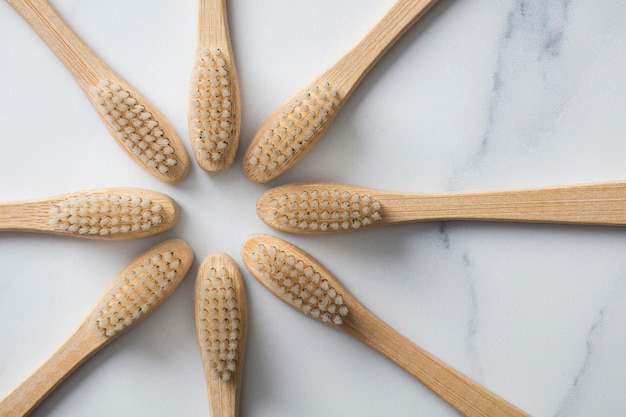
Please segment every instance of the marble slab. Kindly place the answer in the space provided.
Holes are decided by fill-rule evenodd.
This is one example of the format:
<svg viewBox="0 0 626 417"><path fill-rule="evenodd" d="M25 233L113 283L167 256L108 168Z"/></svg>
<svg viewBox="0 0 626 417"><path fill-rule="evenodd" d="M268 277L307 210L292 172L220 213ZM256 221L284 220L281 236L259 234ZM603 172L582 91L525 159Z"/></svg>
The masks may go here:
<svg viewBox="0 0 626 417"><path fill-rule="evenodd" d="M250 182L241 169L242 154L260 123L274 108L350 48L389 6L390 0L228 1L229 20L242 93L242 134L239 154L229 171L211 177L194 164L188 178L176 185L161 184L132 163L112 140L67 70L7 2L0 2L0 196L7 201L107 186L133 186L159 190L172 196L182 207L179 224L163 235L126 242L90 241L38 234L3 232L0 236L0 397L9 392L67 337L118 272L141 251L168 237L182 237L192 245L197 260L180 288L155 314L90 359L55 390L31 415L35 416L208 415L208 402L193 324L193 287L199 261L212 252L225 251L236 259L245 275L250 319L241 408L241 416L456 416L457 412L397 366L366 346L297 313L273 297L244 270L238 250L243 239L255 232L273 233L302 247L324 264L366 306L415 343L535 417L625 416L626 404L626 228L610 227L460 221L415 223L327 236L292 235L272 230L255 216L256 198L269 187L299 181L335 181L388 190L436 192L522 188L626 179L626 3L622 0L591 2L579 0L442 0L398 41L364 79L316 147L286 174L265 185ZM195 44L196 2L132 0L52 0L52 4L94 51L162 110L191 149L187 136L187 93Z"/></svg>

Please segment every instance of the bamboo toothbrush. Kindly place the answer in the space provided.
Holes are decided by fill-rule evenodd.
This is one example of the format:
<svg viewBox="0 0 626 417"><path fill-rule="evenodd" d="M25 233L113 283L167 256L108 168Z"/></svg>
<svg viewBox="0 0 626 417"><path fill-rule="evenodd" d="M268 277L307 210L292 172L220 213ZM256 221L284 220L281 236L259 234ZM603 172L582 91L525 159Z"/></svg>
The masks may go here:
<svg viewBox="0 0 626 417"><path fill-rule="evenodd" d="M170 183L177 182L187 175L189 164L184 146L171 125L165 118L144 96L110 68L92 51L66 23L47 0L6 0L17 11L46 43L68 69L84 91L113 137L128 155L148 172L160 180Z"/></svg>
<svg viewBox="0 0 626 417"><path fill-rule="evenodd" d="M165 231L173 227L178 218L178 207L170 197L158 192L134 188L102 188L37 199L0 203L0 231L30 231L96 239L118 240L144 237Z"/></svg>
<svg viewBox="0 0 626 417"><path fill-rule="evenodd" d="M464 220L481 220L537 222L550 223L576 223L606 225L626 225L626 181L616 181L585 184L495 191L431 193L409 193L385 191L337 183L302 183L279 186L264 192L257 201L257 214L268 225L282 231L297 233L330 233L355 230L367 227L419 221Z"/></svg>
<svg viewBox="0 0 626 417"><path fill-rule="evenodd" d="M227 17L226 0L198 0L198 23L195 62L190 85L188 119L190 138L195 159L204 170L210 173L224 172L232 163L235 157L239 140L241 107L238 82L229 33Z"/></svg>
<svg viewBox="0 0 626 417"><path fill-rule="evenodd" d="M384 54L404 33L413 24L429 10L436 0L397 0L370 31L350 50L309 84L273 111L263 123L254 136L243 158L243 167L246 174L251 180L258 182L266 182L283 173L299 160L315 143L327 128L341 107L366 74Z"/></svg>
<svg viewBox="0 0 626 417"><path fill-rule="evenodd" d="M28 414L73 371L97 351L149 315L174 291L189 269L193 258L192 250L182 239L170 239L149 249L125 267L71 336L55 351L53 355L10 393L0 401L0 414L4 417L20 417Z"/></svg>
<svg viewBox="0 0 626 417"><path fill-rule="evenodd" d="M239 405L247 327L247 307L243 281L239 270L234 260L224 253L216 253L207 256L200 266L196 282L195 297L195 319L198 344L205 373L210 403L210 413L212 417L234 417L239 415Z"/></svg>
<svg viewBox="0 0 626 417"><path fill-rule="evenodd" d="M382 353L423 383L465 416L479 417L528 416L525 413L445 364L408 340L385 323L362 305L322 266L304 251L276 237L258 234L250 236L242 245L242 257L245 264L255 278L277 297L306 315L328 324L352 336Z"/></svg>

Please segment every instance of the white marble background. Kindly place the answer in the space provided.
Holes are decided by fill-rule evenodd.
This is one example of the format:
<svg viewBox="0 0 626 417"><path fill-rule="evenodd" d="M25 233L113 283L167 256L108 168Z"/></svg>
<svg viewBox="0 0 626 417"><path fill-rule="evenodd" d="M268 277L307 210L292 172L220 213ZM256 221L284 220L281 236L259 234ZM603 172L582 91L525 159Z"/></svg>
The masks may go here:
<svg viewBox="0 0 626 417"><path fill-rule="evenodd" d="M208 416L208 404L193 326L192 293L198 262L210 252L225 251L240 262L239 245L250 232L274 232L256 218L254 204L258 195L270 186L301 180L328 180L401 191L483 190L625 179L626 131L626 1L587 2L580 0L442 0L396 44L364 80L316 148L287 174L266 185L253 184L242 175L240 155L227 173L211 177L194 165L188 179L175 186L158 183L129 161L111 139L68 72L6 2L0 2L0 188L3 201L42 196L90 188L123 185L156 189L172 195L183 207L179 224L167 234L131 242L101 242L23 233L0 234L0 396L9 391L61 343L125 264L146 248L167 237L183 237L193 246L197 260L181 288L150 318L93 357L42 403L32 416ZM305 248L335 274L365 305L414 342L534 416L556 417L625 416L626 412L626 229L620 228L492 223L435 222L397 226L334 236L298 236L275 233ZM453 416L457 413L397 366L370 349L287 308L245 273L249 303L250 323L241 416ZM348 49L387 7L390 0L282 0L252 1L232 0L227 3L243 99L242 152L265 115ZM186 140L186 96L195 39L196 5L194 1L53 0L60 13L103 59L154 102Z"/></svg>

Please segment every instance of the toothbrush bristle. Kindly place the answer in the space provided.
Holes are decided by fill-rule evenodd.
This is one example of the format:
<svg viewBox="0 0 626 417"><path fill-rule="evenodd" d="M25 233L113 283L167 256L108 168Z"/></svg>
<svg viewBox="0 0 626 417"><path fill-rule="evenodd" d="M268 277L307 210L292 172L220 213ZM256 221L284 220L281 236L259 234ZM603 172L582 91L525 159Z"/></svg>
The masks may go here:
<svg viewBox="0 0 626 417"><path fill-rule="evenodd" d="M154 255L140 263L124 276L107 295L96 310L94 319L97 328L105 337L112 337L118 334L148 314L178 283L182 275L181 271L186 268L182 260L172 250Z"/></svg>
<svg viewBox="0 0 626 417"><path fill-rule="evenodd" d="M194 73L194 80L192 81L190 125L190 132L196 155L199 160L217 162L225 158L231 147L236 146L237 124L235 117L236 110L232 102L233 98L232 71L231 66L222 52L218 49L202 49Z"/></svg>
<svg viewBox="0 0 626 417"><path fill-rule="evenodd" d="M339 101L338 90L327 82L323 82L318 85L311 87L285 107L263 135L257 145L249 150L247 163L252 169L262 173L274 171L288 160L293 158L296 153L309 142L315 140L320 132L326 128L333 116Z"/></svg>
<svg viewBox="0 0 626 417"><path fill-rule="evenodd" d="M233 280L226 268L220 268L208 268L205 272L199 287L197 310L198 314L199 342L203 360L211 371L211 376L214 380L218 379L229 381L237 370L239 358L241 339L241 313L238 307L240 301L237 298Z"/></svg>
<svg viewBox="0 0 626 417"><path fill-rule="evenodd" d="M113 194L103 194L101 195L79 196L68 199L59 203L49 211L49 225L61 232L68 232L75 235L96 235L105 236L122 234L134 232L147 231L162 223L163 219L162 215L163 207L160 203L155 203L150 199L127 195Z"/></svg>
<svg viewBox="0 0 626 417"><path fill-rule="evenodd" d="M379 201L372 199L369 195L346 191L322 189L296 193L282 194L269 201L269 209L266 213L266 220L270 223L277 223L282 226L305 231L337 231L355 229L372 225L381 220L381 205Z"/></svg>
<svg viewBox="0 0 626 417"><path fill-rule="evenodd" d="M343 297L322 275L315 267L298 258L297 254L293 254L280 249L272 245L260 244L250 253L249 263L252 267L255 275L271 285L274 289L274 293L286 302L304 313L323 322L341 325L344 317L348 315L348 309Z"/></svg>
<svg viewBox="0 0 626 417"><path fill-rule="evenodd" d="M128 152L135 155L147 166L163 174L168 173L170 169L180 163L179 159L170 141L149 110L119 84L114 84L107 80L101 80L97 86L93 86L89 89L101 115L115 133L120 144L126 148Z"/></svg>

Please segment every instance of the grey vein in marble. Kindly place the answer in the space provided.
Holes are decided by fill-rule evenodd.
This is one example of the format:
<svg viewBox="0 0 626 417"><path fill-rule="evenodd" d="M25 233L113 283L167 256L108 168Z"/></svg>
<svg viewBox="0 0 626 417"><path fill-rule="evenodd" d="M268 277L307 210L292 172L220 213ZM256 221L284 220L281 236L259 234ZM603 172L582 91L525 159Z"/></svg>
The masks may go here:
<svg viewBox="0 0 626 417"><path fill-rule="evenodd" d="M586 348L584 360L569 390L554 417L565 417L569 415L574 405L580 385L590 368L590 365L592 361L597 332L601 328L604 317L604 311L601 310L591 326L586 339Z"/></svg>
<svg viewBox="0 0 626 417"><path fill-rule="evenodd" d="M471 272L472 266L472 262L468 253L464 252L462 257L464 268L466 272L465 276L467 281L468 289L469 312L467 325L468 327L466 352L472 366L472 373L476 380L482 380L483 372L476 340L480 329L480 324L478 310L478 299L475 278Z"/></svg>
<svg viewBox="0 0 626 417"><path fill-rule="evenodd" d="M479 331L478 298L476 287L475 278L472 272L473 265L470 256L468 252L462 252L461 257L465 280L467 285L468 307L466 347L465 351L470 364L472 368L472 374L476 380L482 380L483 372L476 340ZM439 238L444 249L449 253L452 249L450 235L448 228L447 223L441 222L439 228Z"/></svg>
<svg viewBox="0 0 626 417"><path fill-rule="evenodd" d="M564 76L562 48L567 36L569 10L572 0L556 0L538 1L522 0L516 2L505 18L494 70L491 96L488 107L485 111L486 125L475 150L464 165L456 169L450 182L450 189L456 189L461 179L484 164L492 147L499 146L515 151L520 148L527 153L541 144L573 94L573 87L579 78L571 74Z"/></svg>

